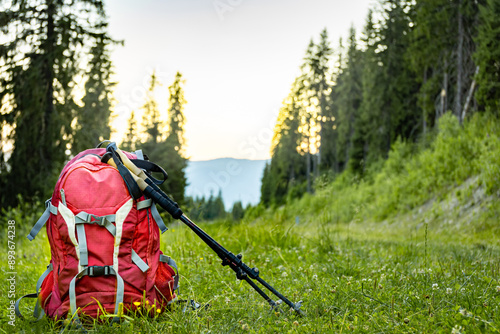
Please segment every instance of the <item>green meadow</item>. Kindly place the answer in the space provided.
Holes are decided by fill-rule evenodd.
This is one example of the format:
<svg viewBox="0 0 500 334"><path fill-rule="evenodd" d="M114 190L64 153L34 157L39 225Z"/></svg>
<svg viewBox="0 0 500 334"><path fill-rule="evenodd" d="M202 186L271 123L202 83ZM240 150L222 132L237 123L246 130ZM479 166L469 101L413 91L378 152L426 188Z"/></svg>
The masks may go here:
<svg viewBox="0 0 500 334"><path fill-rule="evenodd" d="M387 161L366 172L363 178L355 178L346 173L332 180L325 179L316 185L316 193L271 209L258 206L248 210L243 221L198 222L199 226L230 251L243 254L243 260L251 267L259 268L261 277L293 302L303 301L303 315L297 315L282 304L280 311L274 310L245 282L238 281L229 267L222 267L218 258L190 229L175 221L162 237L162 250L176 260L180 271L179 301L168 311L150 319L139 312L123 317L120 324L101 323L89 324L88 331L99 333L419 333L500 333L500 238L499 173L500 151L498 121L486 116L477 115L462 128L452 117L443 117L438 131L426 142L411 145L401 142L394 147ZM36 281L50 259L48 242L44 231L31 243L24 236L41 211L41 204L25 203L16 209L2 212L2 225L7 226L9 220L16 220L15 292L17 297L34 291ZM67 322L34 321L29 313L34 307L32 299L22 303L22 311L28 315L25 319L15 319L15 326L8 325L9 304L8 259L4 254L0 273L2 284L1 313L1 332L71 332ZM196 311L185 305L193 299L202 306ZM1 243L7 251L8 235L2 231Z"/></svg>

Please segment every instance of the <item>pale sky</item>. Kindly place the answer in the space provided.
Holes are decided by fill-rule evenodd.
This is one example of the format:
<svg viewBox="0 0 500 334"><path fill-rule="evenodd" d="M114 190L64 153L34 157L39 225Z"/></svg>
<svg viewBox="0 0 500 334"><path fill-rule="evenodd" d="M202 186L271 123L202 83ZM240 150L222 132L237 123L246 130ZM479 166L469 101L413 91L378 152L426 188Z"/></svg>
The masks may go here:
<svg viewBox="0 0 500 334"><path fill-rule="evenodd" d="M186 156L194 160L205 160L226 157L253 159L268 159L273 129L280 106L289 92L311 38L317 42L323 28L327 27L332 47L336 47L340 37L346 39L350 26L354 25L358 32L362 30L368 10L375 0L148 0L110 0L106 2L111 37L125 40L125 46L113 49L112 58L115 69L115 79L118 83L115 89L116 109L117 116L113 124L117 131L114 140L121 141L131 111L139 112L150 75L154 69L163 86L156 91L156 98L160 106L160 111L166 115L168 94L167 88L173 82L175 73L180 70L186 81L184 86L187 102L184 113L186 119L185 134L187 141Z"/></svg>

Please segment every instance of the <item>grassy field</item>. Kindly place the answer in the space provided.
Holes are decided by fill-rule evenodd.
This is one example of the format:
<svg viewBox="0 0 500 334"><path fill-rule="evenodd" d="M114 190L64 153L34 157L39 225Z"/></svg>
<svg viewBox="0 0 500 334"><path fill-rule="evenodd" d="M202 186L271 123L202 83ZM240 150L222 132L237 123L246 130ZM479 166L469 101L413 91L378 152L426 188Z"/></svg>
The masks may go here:
<svg viewBox="0 0 500 334"><path fill-rule="evenodd" d="M500 251L498 247L498 235L491 234L491 238L480 243L459 235L454 236L436 222L419 226L401 218L401 222L384 223L355 222L348 224L338 224L325 214L313 220L301 219L298 225L281 209L265 218L238 224L224 223L200 224L204 229L229 250L242 253L245 262L260 269L261 277L294 302L302 300L305 316L298 316L282 306L282 312L273 312L261 297L244 282L237 281L232 271L220 265L220 261L192 231L183 226L175 225L164 235L162 250L177 260L181 274L180 298L211 305L196 311L183 312L184 304L180 303L170 311L151 319L136 315L118 325L101 324L93 327L93 331L107 333L155 332L178 333L293 333L298 332L327 333L331 332L386 333L479 333L500 331ZM20 295L32 292L37 278L49 260L48 242L44 233L30 244L18 230L17 241L17 269L16 293ZM47 332L60 330L59 325L46 320L35 323L31 318L16 319L14 329L7 324L8 288L6 279L7 263L2 261L2 332ZM22 307L27 314L32 304L28 301Z"/></svg>
<svg viewBox="0 0 500 334"><path fill-rule="evenodd" d="M362 178L347 172L332 180L317 180L315 195L306 194L298 200L292 198L283 206L265 209L260 205L248 210L242 222L199 223L201 227L230 251L243 254L243 260L251 267L259 268L261 277L294 302L302 300L305 316L298 316L285 307L277 313L246 283L236 280L235 276L191 230L176 222L162 238L162 250L176 260L181 274L179 298L210 306L183 313L185 303L179 303L171 310L151 319L135 314L118 325L96 324L91 330L104 333L345 333L500 333L500 121L487 115L476 115L462 127L452 115L441 117L438 133L418 144L397 142L386 161L366 171ZM2 285L0 302L1 314L0 332L48 332L61 330L61 324L44 320L35 323L30 319L16 319L14 328L8 324L10 296L7 228L9 219L16 221L16 297L34 291L36 280L50 260L47 239L43 231L32 244L25 238L27 227L33 224L41 213L33 209L43 204L23 203L20 208L3 211L0 220L0 240L5 250L0 273ZM26 301L22 306L26 314L33 305Z"/></svg>

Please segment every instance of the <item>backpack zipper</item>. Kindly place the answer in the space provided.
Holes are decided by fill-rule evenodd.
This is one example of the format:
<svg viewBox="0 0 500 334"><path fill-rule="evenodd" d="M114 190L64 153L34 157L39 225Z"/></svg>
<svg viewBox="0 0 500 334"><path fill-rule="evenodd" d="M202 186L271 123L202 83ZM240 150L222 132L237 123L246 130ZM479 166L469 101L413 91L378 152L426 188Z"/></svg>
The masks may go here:
<svg viewBox="0 0 500 334"><path fill-rule="evenodd" d="M61 188L60 191L61 198L61 202L66 206L67 206L66 202L65 193L63 188Z"/></svg>

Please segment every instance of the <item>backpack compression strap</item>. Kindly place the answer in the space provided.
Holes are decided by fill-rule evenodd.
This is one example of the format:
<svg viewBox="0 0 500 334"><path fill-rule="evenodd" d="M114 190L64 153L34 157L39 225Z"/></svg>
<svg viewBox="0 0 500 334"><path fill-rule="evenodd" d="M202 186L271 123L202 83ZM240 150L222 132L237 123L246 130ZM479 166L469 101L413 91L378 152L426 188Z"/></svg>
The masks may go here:
<svg viewBox="0 0 500 334"><path fill-rule="evenodd" d="M52 263L50 263L45 271L39 278L36 284L36 293L33 293L25 295L21 297L16 301L15 306L15 313L19 318L23 318L19 308L20 302L22 299L27 298L37 298L40 292L40 289L42 284L45 279L53 269L53 267ZM33 314L34 317L38 320L39 320L43 317L45 313L44 313L43 309L41 309L39 300L37 300Z"/></svg>
<svg viewBox="0 0 500 334"><path fill-rule="evenodd" d="M71 280L69 289L70 307L70 313L75 321L79 321L77 304L76 303L76 297L75 288L76 280L84 276L95 277L102 276L115 275L117 282L116 297L114 314L118 315L120 304L123 303L124 295L124 282L121 276L114 270L113 266L90 266L85 268L81 271ZM119 322L119 316L113 318L113 322Z"/></svg>
<svg viewBox="0 0 500 334"><path fill-rule="evenodd" d="M27 238L31 241L33 240L40 231L41 229L45 224L49 218L51 213L55 215L57 215L58 212L57 207L53 206L51 202L51 198L45 202L46 209L42 215L35 224L27 236Z"/></svg>

